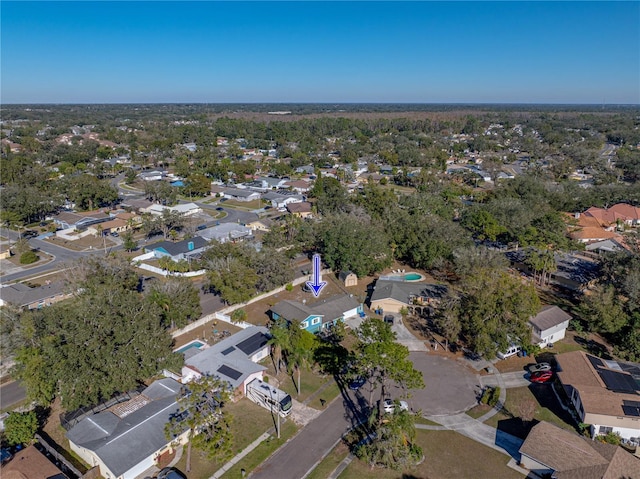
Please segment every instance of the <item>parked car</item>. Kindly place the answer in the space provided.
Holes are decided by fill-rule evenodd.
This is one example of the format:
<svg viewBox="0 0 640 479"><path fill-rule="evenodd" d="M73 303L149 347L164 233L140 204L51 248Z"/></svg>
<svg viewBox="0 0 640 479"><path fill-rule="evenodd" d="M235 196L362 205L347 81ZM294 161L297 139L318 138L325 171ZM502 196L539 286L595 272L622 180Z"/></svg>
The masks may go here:
<svg viewBox="0 0 640 479"><path fill-rule="evenodd" d="M530 381L536 383L544 383L548 382L552 379L553 375L552 371L537 371L539 372L535 372L531 373L530 377Z"/></svg>
<svg viewBox="0 0 640 479"><path fill-rule="evenodd" d="M545 362L541 362L543 363L538 363L527 366L528 371L532 373L542 371L551 371L551 368L552 369L550 364Z"/></svg>
<svg viewBox="0 0 640 479"><path fill-rule="evenodd" d="M393 413L398 409L401 411L408 411L409 407L407 402L402 400L397 402L391 399L385 399L383 403L383 409L385 413Z"/></svg>
<svg viewBox="0 0 640 479"><path fill-rule="evenodd" d="M39 234L35 231L31 230L26 230L22 233L22 237L27 239L37 237L38 235Z"/></svg>
<svg viewBox="0 0 640 479"><path fill-rule="evenodd" d="M112 237L118 237L119 235L119 233L114 231L115 232L112 232L110 233Z"/></svg>
<svg viewBox="0 0 640 479"><path fill-rule="evenodd" d="M186 476L182 474L179 470L170 467L166 467L161 470L157 475L157 479L186 479Z"/></svg>
<svg viewBox="0 0 640 479"><path fill-rule="evenodd" d="M394 324L394 316L392 315L385 315L384 318L384 322L390 324Z"/></svg>
<svg viewBox="0 0 640 479"><path fill-rule="evenodd" d="M365 384L366 380L364 377L359 376L354 379L348 384L349 389L353 390L357 390Z"/></svg>

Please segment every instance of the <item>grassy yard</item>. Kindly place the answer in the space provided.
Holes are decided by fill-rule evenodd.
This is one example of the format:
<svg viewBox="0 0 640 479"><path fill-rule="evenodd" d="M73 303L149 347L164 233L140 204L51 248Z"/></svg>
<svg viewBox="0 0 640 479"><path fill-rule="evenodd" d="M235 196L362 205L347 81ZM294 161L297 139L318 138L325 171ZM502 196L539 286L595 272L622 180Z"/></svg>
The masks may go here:
<svg viewBox="0 0 640 479"><path fill-rule="evenodd" d="M274 423L270 412L247 399L243 398L237 402L226 405L227 410L233 417L232 432L234 438L233 455L239 453L263 433L274 427ZM225 464L222 462L212 461L196 449L192 448L192 461L189 479L207 479ZM296 427L290 420L282 425L282 442L287 437L285 433L291 430L295 432ZM186 471L186 447L182 457L176 466L180 471Z"/></svg>
<svg viewBox="0 0 640 479"><path fill-rule="evenodd" d="M508 389L504 410L499 412L484 423L523 439L535 422L524 425L519 418L522 405L532 401L536 405L534 419L538 421L546 421L557 425L562 428L575 431L572 425L572 417L562 409L549 384L533 384L527 387ZM468 414L473 417L480 417L475 415L482 411L477 405Z"/></svg>
<svg viewBox="0 0 640 479"><path fill-rule="evenodd" d="M233 200L228 199L228 200L221 204L222 206L246 210L253 210L262 208L270 203L260 199L248 202L244 202Z"/></svg>
<svg viewBox="0 0 640 479"><path fill-rule="evenodd" d="M508 467L509 457L452 431L433 431L419 430L417 437L417 442L423 449L425 456L425 462L408 471L397 471L382 469L373 469L356 458L338 478L342 479L358 479L373 478L378 479L419 478L439 479L462 478L523 479L523 476ZM324 467L325 460L334 463L337 459L332 453L317 467Z"/></svg>
<svg viewBox="0 0 640 479"><path fill-rule="evenodd" d="M269 457L280 447L296 434L298 430L297 426L292 421L288 421L281 425L281 438L277 439L274 435L264 441L254 450L246 456L222 476L225 479L242 479L242 468L248 473L252 471Z"/></svg>
<svg viewBox="0 0 640 479"><path fill-rule="evenodd" d="M318 465L307 477L307 479L326 479L349 454L349 448L341 441Z"/></svg>

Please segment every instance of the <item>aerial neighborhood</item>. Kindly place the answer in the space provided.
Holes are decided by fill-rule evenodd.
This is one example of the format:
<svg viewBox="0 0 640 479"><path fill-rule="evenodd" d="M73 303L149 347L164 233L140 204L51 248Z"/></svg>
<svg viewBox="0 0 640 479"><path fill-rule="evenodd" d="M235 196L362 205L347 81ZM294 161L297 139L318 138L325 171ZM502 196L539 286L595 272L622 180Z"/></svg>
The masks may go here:
<svg viewBox="0 0 640 479"><path fill-rule="evenodd" d="M640 137L637 107L610 110L524 106L439 110L435 106L349 105L249 105L246 110L226 105L114 105L34 107L3 105L0 123L2 148L0 258L2 478L118 479L363 477L640 478Z"/></svg>

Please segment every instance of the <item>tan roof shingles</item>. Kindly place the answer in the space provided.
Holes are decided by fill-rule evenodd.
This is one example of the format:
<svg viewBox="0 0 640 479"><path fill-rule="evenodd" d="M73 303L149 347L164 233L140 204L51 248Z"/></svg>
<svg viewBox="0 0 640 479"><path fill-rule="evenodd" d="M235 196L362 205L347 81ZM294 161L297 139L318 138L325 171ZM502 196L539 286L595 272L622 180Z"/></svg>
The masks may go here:
<svg viewBox="0 0 640 479"><path fill-rule="evenodd" d="M14 454L14 458L8 463L2 467L2 475L3 479L15 478L38 479L49 479L54 478L59 479L61 478L66 479L66 476L52 463L32 445Z"/></svg>
<svg viewBox="0 0 640 479"><path fill-rule="evenodd" d="M620 393L609 390L593 367L583 351L574 351L557 355L556 360L560 368L557 374L563 385L572 387L578 390L583 407L586 413L623 417L627 415L622 408L623 400L634 401L640 401L640 395L629 393Z"/></svg>

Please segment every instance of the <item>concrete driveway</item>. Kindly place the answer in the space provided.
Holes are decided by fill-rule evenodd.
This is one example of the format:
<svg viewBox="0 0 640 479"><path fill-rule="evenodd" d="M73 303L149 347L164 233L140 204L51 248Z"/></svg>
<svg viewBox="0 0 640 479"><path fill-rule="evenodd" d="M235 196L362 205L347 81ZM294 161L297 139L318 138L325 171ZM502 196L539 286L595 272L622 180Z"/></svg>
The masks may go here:
<svg viewBox="0 0 640 479"><path fill-rule="evenodd" d="M460 413L472 407L477 404L476 391L480 390L479 377L453 359L421 352L410 352L410 358L415 368L422 373L425 385L422 390L410 390L411 396L408 400L410 407L415 411L421 410L423 416L436 416ZM391 394L400 396L402 392L398 389Z"/></svg>

